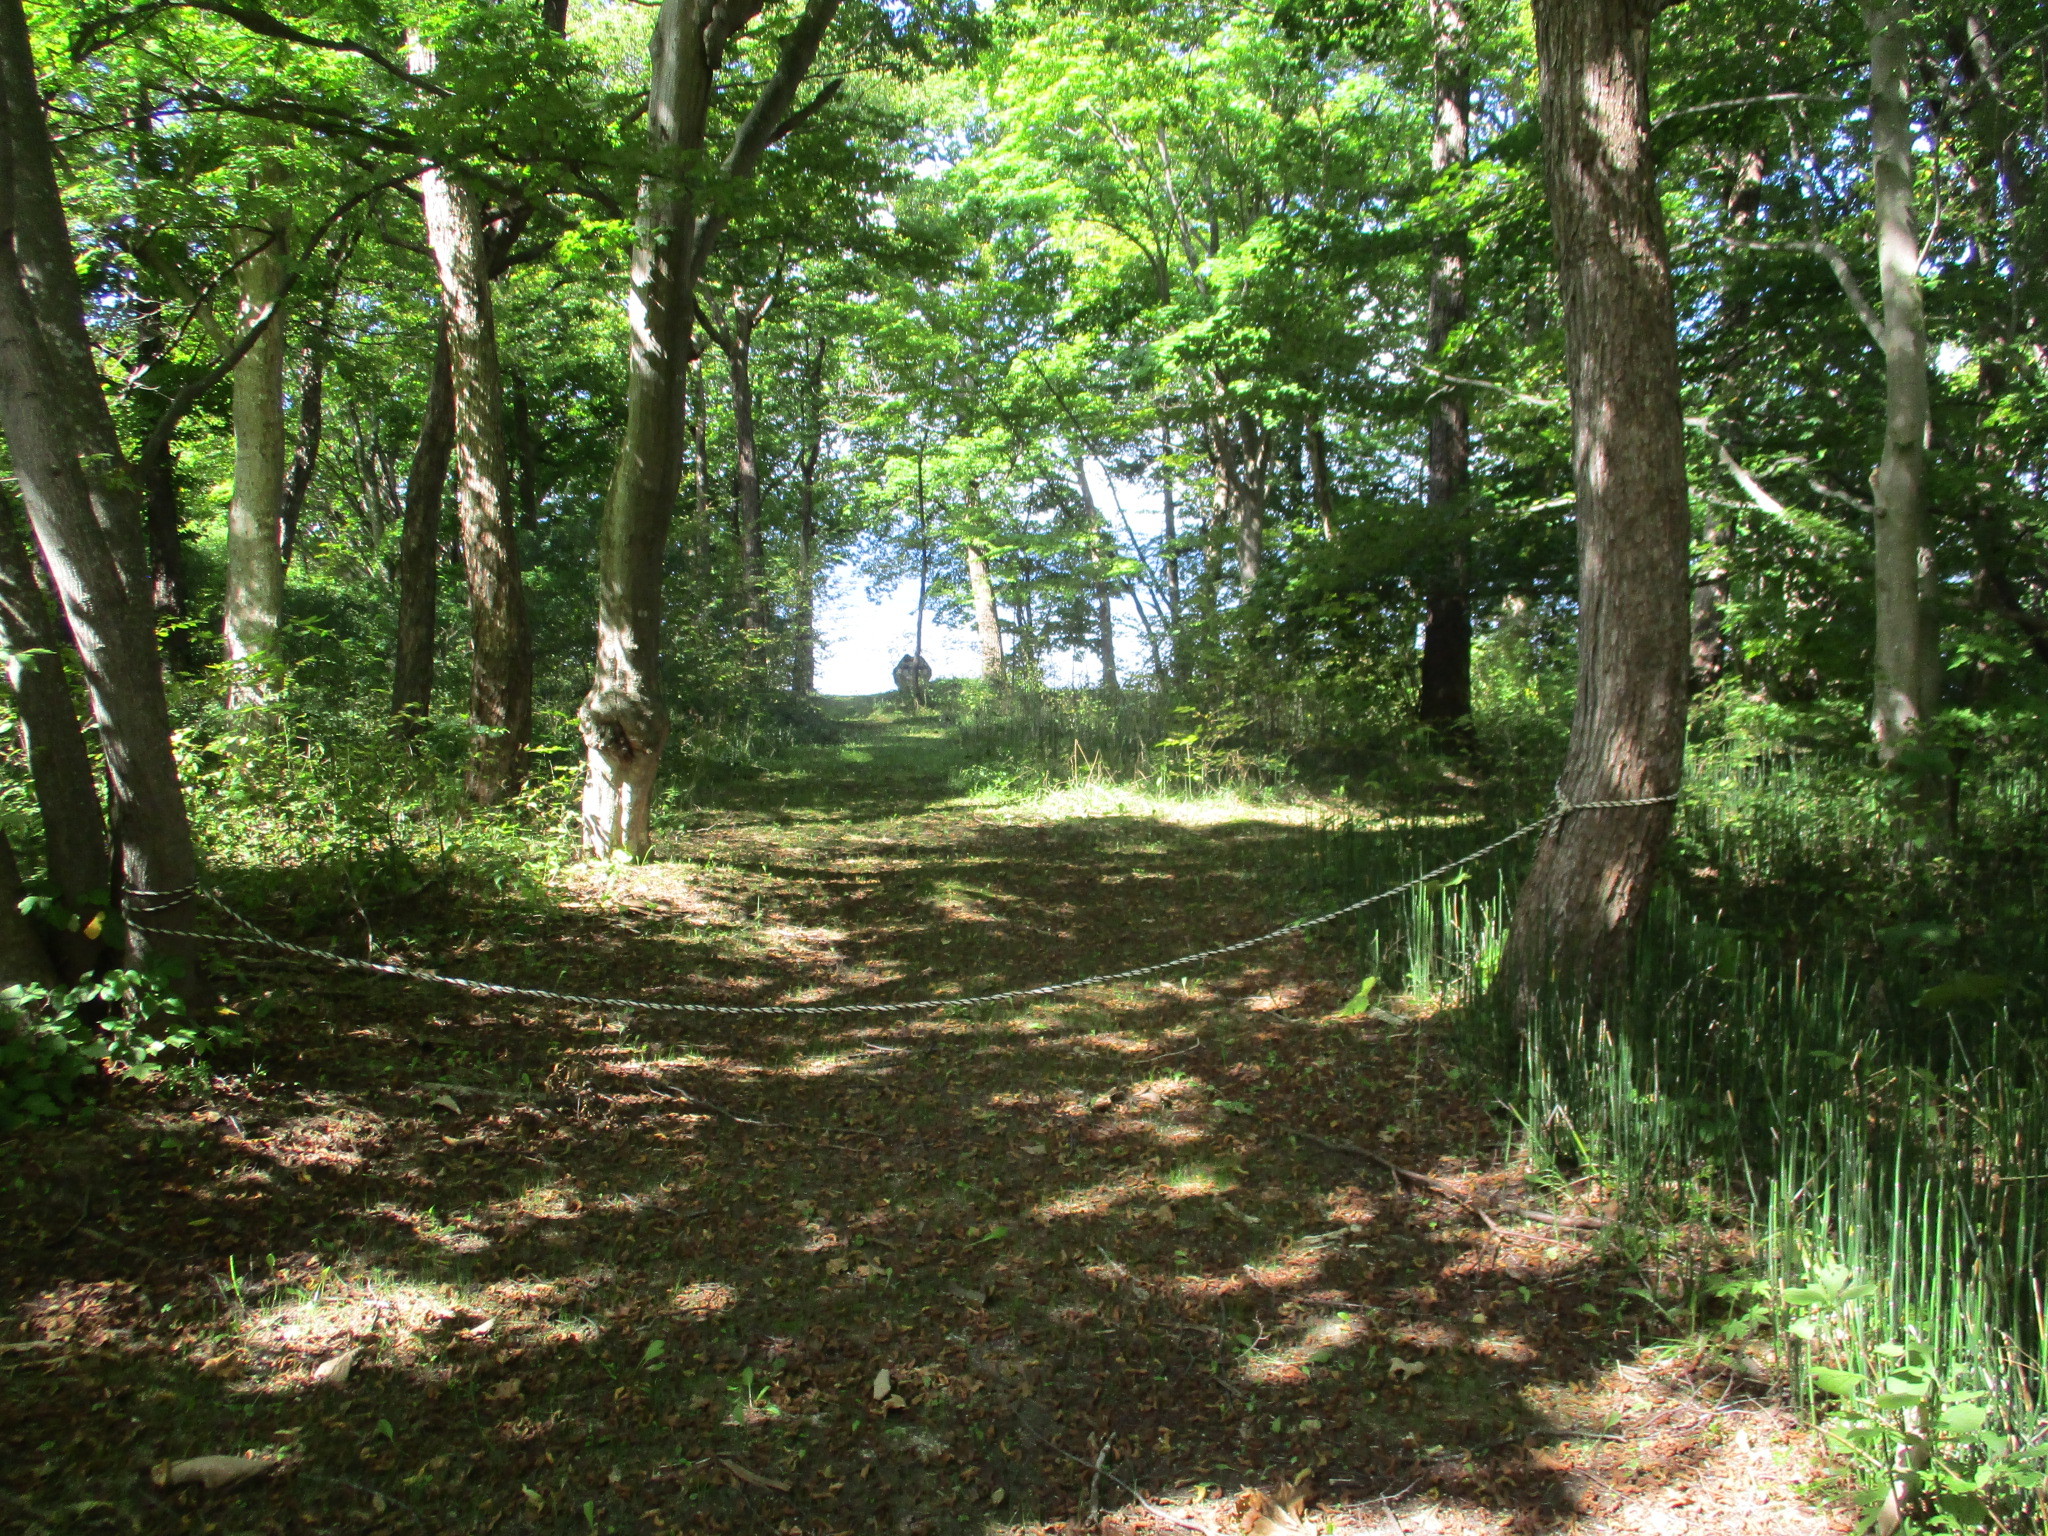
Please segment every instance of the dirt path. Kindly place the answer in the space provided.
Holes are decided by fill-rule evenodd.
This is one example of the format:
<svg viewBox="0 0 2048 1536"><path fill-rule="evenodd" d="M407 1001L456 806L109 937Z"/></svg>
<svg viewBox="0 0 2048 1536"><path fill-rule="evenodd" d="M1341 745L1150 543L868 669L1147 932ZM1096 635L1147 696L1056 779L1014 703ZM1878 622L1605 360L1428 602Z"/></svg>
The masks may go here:
<svg viewBox="0 0 2048 1536"><path fill-rule="evenodd" d="M1849 1526L1798 1490L1814 1470L1806 1440L1741 1377L1688 1370L1640 1347L1659 1332L1621 1238L1487 1230L1459 1200L1398 1186L1382 1167L1289 1132L1356 1144L1485 1199L1501 1133L1459 1092L1425 1020L1331 1017L1357 979L1344 946L1290 942L1183 979L1102 989L985 1016L685 1025L514 1009L372 980L245 962L233 996L261 1033L251 1059L204 1097L122 1096L90 1127L10 1137L0 1325L0 1527L53 1531L952 1532L1249 1530L1259 1498L1307 1482L1306 1521L1270 1514L1263 1530L1807 1533ZM787 1002L965 992L1134 963L1248 933L1293 913L1311 818L1238 806L1077 816L1075 803L965 804L947 786L950 747L933 724L853 722L844 741L722 794L648 867L579 872L551 900L442 911L430 893L363 913L383 943L470 973L591 991ZM220 1493L152 1487L153 1464L258 1449L282 1460L273 1474Z"/></svg>

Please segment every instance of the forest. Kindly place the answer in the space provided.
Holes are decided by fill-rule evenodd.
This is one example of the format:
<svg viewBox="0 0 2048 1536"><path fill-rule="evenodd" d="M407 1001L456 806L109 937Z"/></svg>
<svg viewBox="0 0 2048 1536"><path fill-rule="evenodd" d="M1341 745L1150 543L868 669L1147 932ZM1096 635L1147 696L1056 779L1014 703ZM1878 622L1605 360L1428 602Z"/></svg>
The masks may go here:
<svg viewBox="0 0 2048 1536"><path fill-rule="evenodd" d="M1975 0L0 0L0 1184L0 1529L64 1532L899 1533L918 1536L2048 1531L2048 548L2048 4Z"/></svg>

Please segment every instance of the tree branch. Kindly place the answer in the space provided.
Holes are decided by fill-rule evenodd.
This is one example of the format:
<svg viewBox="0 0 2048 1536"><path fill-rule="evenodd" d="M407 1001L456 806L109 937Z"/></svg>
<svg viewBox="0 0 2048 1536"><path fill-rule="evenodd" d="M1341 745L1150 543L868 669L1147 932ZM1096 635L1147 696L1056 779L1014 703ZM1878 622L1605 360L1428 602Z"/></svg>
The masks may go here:
<svg viewBox="0 0 2048 1536"><path fill-rule="evenodd" d="M1884 342L1882 321L1858 282L1844 252L1831 242L1820 239L1769 241L1747 240L1729 237L1724 242L1728 248L1764 251L1795 251L1820 256L1831 268L1851 308L1876 344L1882 347Z"/></svg>
<svg viewBox="0 0 2048 1536"><path fill-rule="evenodd" d="M1654 130L1682 117L1757 105L1790 102L1830 103L1845 106L1837 97L1803 92L1777 92L1715 101L1672 108L1654 118L1651 125Z"/></svg>

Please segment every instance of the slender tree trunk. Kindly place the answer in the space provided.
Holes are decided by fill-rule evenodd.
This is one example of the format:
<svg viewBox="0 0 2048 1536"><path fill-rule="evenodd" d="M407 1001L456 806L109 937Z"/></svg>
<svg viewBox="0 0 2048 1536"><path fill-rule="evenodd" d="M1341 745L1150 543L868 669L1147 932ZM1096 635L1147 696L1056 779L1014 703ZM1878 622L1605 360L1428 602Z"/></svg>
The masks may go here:
<svg viewBox="0 0 2048 1536"><path fill-rule="evenodd" d="M284 327L281 308L232 372L234 476L228 519L224 631L231 709L261 706L269 694L284 597L281 527L286 471L283 381ZM277 225L252 229L244 238L240 282L239 331L276 303L285 285L284 228Z"/></svg>
<svg viewBox="0 0 2048 1536"><path fill-rule="evenodd" d="M124 460L92 361L65 214L58 191L28 30L20 0L0 0L0 422L32 527L76 646L98 726L120 859L118 885L134 913L163 928L192 927L196 861L171 742L169 715L152 619L151 585L132 470ZM131 922L124 930L131 964L167 962L191 976L192 945Z"/></svg>
<svg viewBox="0 0 2048 1536"><path fill-rule="evenodd" d="M1162 419L1160 465L1163 521L1162 538L1162 556L1170 626L1177 628L1181 619L1182 594L1179 540L1176 518L1175 482L1171 465L1172 446L1170 428Z"/></svg>
<svg viewBox="0 0 2048 1536"><path fill-rule="evenodd" d="M280 565L288 568L295 548L312 477L316 471L324 424L323 395L325 338L316 338L309 348L301 378L299 408L299 433L286 477L280 516Z"/></svg>
<svg viewBox="0 0 2048 1536"><path fill-rule="evenodd" d="M1236 421L1224 416L1211 417L1209 426L1216 479L1216 501L1223 525L1229 529L1234 539L1240 585L1248 592L1256 583L1263 563L1265 434L1253 419L1241 413Z"/></svg>
<svg viewBox="0 0 2048 1536"><path fill-rule="evenodd" d="M145 526L151 564L153 609L159 626L179 625L187 613L186 570L176 456L168 445L161 452L145 454L137 467L142 486ZM168 351L161 304L144 301L138 320L138 362L146 378L166 360ZM168 662L181 671L192 668L189 639L182 627L167 629L163 644Z"/></svg>
<svg viewBox="0 0 2048 1536"><path fill-rule="evenodd" d="M1579 544L1579 673L1572 733L1558 792L1566 803L1671 796L1680 782L1686 699L1689 519L1669 260L1648 126L1648 55L1657 0L1535 0L1544 173L1559 266L1573 422L1573 465ZM1671 805L1574 812L1546 833L1518 902L1501 977L1519 1006L1528 1007L1552 979L1609 984L1625 970L1629 935L1646 902L1673 816Z"/></svg>
<svg viewBox="0 0 2048 1536"><path fill-rule="evenodd" d="M0 490L0 641L9 653L7 672L43 828L46 869L61 901L81 926L103 910L110 884L107 839L95 774L74 704L63 660L72 648L39 582L19 510L11 498ZM93 969L102 947L75 930L52 934L50 947L68 979L75 979Z"/></svg>
<svg viewBox="0 0 2048 1536"><path fill-rule="evenodd" d="M540 494L539 489L539 450L533 427L530 403L524 375L516 370L508 373L512 406L511 415L519 530L536 534L539 527Z"/></svg>
<svg viewBox="0 0 2048 1536"><path fill-rule="evenodd" d="M1114 558L1114 539L1094 497L1087 473L1086 460L1084 455L1076 460L1077 481L1090 525L1096 530L1098 567L1105 571L1094 583L1094 598L1096 625L1096 651L1101 671L1101 687L1107 694L1120 691L1116 663L1111 585L1106 573L1107 564Z"/></svg>
<svg viewBox="0 0 2048 1536"><path fill-rule="evenodd" d="M466 783L469 796L481 805L495 805L523 783L532 717L532 659L503 431L503 394L481 205L473 191L436 167L421 175L426 227L440 276L453 382L457 507L462 533L472 638L470 718L475 737Z"/></svg>
<svg viewBox="0 0 2048 1536"><path fill-rule="evenodd" d="M1932 590L1936 576L1925 507L1926 448L1930 422L1924 313L1918 278L1919 253L1914 225L1910 65L1904 3L1865 7L1871 62L1871 123L1876 240L1881 292L1881 336L1886 372L1885 434L1881 460L1873 478L1876 619L1872 724L1881 762L1894 763L1923 720L1938 707L1938 649L1932 642Z"/></svg>
<svg viewBox="0 0 2048 1536"><path fill-rule="evenodd" d="M730 330L722 336L729 365L735 440L735 483L740 549L741 612L745 629L757 635L766 629L766 604L761 487L751 365L751 343L755 317L735 294Z"/></svg>
<svg viewBox="0 0 2048 1536"><path fill-rule="evenodd" d="M820 338L814 351L807 349L805 373L805 435L799 462L799 540L795 622L796 642L793 671L793 689L800 698L815 693L816 636L814 619L817 553L816 481L822 452L824 372L828 341Z"/></svg>
<svg viewBox="0 0 2048 1536"><path fill-rule="evenodd" d="M713 545L710 497L709 430L707 391L702 358L691 362L689 418L693 449L693 474L695 498L691 543L697 570L708 579L712 569Z"/></svg>
<svg viewBox="0 0 2048 1536"><path fill-rule="evenodd" d="M1305 443L1310 469L1312 494L1320 532L1324 542L1334 542L1337 536L1334 517L1334 489L1329 472L1327 441L1322 424L1318 421L1307 429Z"/></svg>
<svg viewBox="0 0 2048 1536"><path fill-rule="evenodd" d="M1429 525L1439 543L1427 570L1418 717L1442 730L1466 720L1471 710L1471 623L1468 573L1471 542L1466 520L1470 450L1470 403L1462 387L1438 379L1428 426L1427 510ZM1441 180L1468 164L1471 97L1463 0L1431 0L1435 105L1431 155L1432 169ZM1452 333L1465 319L1469 235L1461 228L1440 234L1433 243L1425 354L1439 370L1445 363Z"/></svg>
<svg viewBox="0 0 2048 1536"><path fill-rule="evenodd" d="M440 533L446 484L453 449L455 409L451 353L444 311L430 368L427 397L405 490L395 583L397 591L396 649L392 702L396 730L405 738L416 734L431 713L437 630L437 597Z"/></svg>

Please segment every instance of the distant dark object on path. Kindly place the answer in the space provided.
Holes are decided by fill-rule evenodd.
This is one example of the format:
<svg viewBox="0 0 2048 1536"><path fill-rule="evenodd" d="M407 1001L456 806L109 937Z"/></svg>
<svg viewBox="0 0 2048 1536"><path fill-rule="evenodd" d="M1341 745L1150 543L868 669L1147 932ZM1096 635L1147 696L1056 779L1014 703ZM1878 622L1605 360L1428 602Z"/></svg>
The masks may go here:
<svg viewBox="0 0 2048 1536"><path fill-rule="evenodd" d="M927 702L926 688L933 676L931 665L921 656L905 653L895 665L892 675L896 691L905 703L915 703L921 706Z"/></svg>

